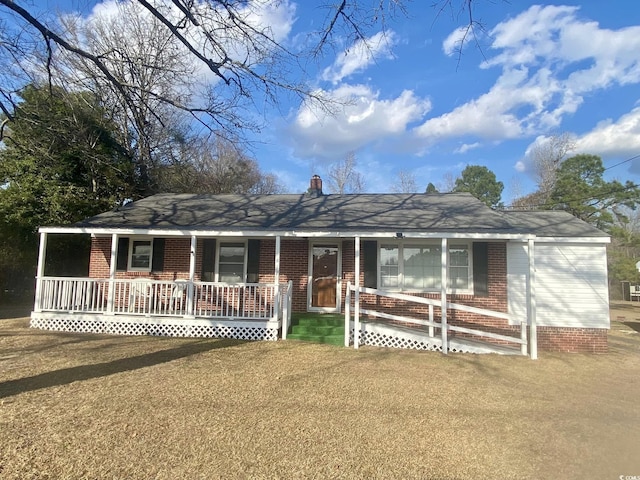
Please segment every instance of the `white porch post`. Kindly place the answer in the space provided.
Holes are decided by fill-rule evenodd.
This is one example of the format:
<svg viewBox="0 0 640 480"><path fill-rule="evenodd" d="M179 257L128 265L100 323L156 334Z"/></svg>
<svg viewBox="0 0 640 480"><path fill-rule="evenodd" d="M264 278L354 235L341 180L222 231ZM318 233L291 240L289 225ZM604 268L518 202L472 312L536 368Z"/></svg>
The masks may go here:
<svg viewBox="0 0 640 480"><path fill-rule="evenodd" d="M36 283L34 305L34 312L41 312L42 279L43 280L46 256L47 233L41 232L40 235L39 252L38 257L36 277Z"/></svg>
<svg viewBox="0 0 640 480"><path fill-rule="evenodd" d="M117 264L117 253L118 241L119 237L118 234L114 233L111 240L110 264L109 273L109 287L107 303L107 314L113 314L114 310L115 288L115 283Z"/></svg>
<svg viewBox="0 0 640 480"><path fill-rule="evenodd" d="M448 280L447 276L448 264L447 260L448 256L447 251L448 247L447 238L442 238L441 243L441 327L442 349L443 354L448 354L448 341L447 318L447 286Z"/></svg>
<svg viewBox="0 0 640 480"><path fill-rule="evenodd" d="M280 313L280 267L281 245L281 237L278 235L275 240L274 269L274 281L275 285L274 290L274 315L277 320ZM288 326L286 320L283 315L282 328L282 340L286 339L287 330Z"/></svg>
<svg viewBox="0 0 640 480"><path fill-rule="evenodd" d="M355 247L355 263L354 272L355 276L354 319L354 349L359 349L360 333L360 237L356 236L354 239Z"/></svg>
<svg viewBox="0 0 640 480"><path fill-rule="evenodd" d="M530 238L528 241L529 280L527 283L527 314L530 331L530 359L537 359L537 332L536 317L535 270L535 258L534 239Z"/></svg>
<svg viewBox="0 0 640 480"><path fill-rule="evenodd" d="M196 252L197 246L197 237L193 234L191 237L190 251L189 272L189 279L187 291L187 313L190 317L194 315L195 303L195 287L194 283L195 279Z"/></svg>

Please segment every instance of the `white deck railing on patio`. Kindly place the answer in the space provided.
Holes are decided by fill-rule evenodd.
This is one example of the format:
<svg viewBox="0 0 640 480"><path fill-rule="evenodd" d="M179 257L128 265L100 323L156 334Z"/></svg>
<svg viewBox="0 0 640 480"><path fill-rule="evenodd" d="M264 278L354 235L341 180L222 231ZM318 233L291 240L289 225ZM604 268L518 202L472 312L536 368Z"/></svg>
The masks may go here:
<svg viewBox="0 0 640 480"><path fill-rule="evenodd" d="M281 285L256 283L230 284L207 282L190 282L186 280L160 281L141 279L113 280L89 278L43 277L34 309L39 312L76 312L152 316L181 316L229 319L275 319L288 314L288 309L282 309L284 301L289 306L290 284ZM280 295L280 306L276 312L276 294Z"/></svg>

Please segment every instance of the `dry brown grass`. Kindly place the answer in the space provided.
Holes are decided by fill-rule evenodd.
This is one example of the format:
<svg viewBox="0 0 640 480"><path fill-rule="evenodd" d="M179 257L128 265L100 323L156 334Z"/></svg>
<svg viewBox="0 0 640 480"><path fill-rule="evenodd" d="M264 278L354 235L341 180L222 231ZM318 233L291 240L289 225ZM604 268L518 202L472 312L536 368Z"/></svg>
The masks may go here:
<svg viewBox="0 0 640 480"><path fill-rule="evenodd" d="M454 355L370 348L353 349L288 342L242 342L223 340L176 339L56 333L27 329L28 319L0 319L0 479L50 479L341 478L510 478L617 479L621 475L640 475L640 334L631 327L640 325L640 309L622 308L611 315L625 323L615 323L610 336L611 353L603 355L542 354L538 362L521 357Z"/></svg>

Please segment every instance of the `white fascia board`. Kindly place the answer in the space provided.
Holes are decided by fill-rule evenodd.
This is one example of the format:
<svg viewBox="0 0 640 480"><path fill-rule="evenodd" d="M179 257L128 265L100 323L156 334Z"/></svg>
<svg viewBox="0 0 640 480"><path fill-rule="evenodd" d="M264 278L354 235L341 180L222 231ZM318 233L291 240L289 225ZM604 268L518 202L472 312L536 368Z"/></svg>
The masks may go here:
<svg viewBox="0 0 640 480"><path fill-rule="evenodd" d="M273 237L316 238L352 238L356 237L367 238L400 238L396 235L401 232L403 239L439 239L443 238L458 239L512 240L527 241L533 235L517 234L467 233L445 232L402 232L340 231L290 231L264 230L246 231L224 230L203 230L147 229L108 228L80 227L42 227L38 230L42 233L63 234L90 234L96 236L109 236L113 234L125 235L167 237L180 236L187 237L195 236L200 237Z"/></svg>
<svg viewBox="0 0 640 480"><path fill-rule="evenodd" d="M568 243L601 244L607 244L611 242L611 238L607 236L608 237L535 237L535 243Z"/></svg>

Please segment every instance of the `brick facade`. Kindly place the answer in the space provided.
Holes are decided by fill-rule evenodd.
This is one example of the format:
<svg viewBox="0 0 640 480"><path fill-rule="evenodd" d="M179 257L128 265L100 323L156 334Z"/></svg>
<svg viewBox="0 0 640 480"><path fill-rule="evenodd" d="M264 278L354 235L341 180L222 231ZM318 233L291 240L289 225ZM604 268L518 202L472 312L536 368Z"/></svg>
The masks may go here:
<svg viewBox="0 0 640 480"><path fill-rule="evenodd" d="M459 294L449 295L448 301L501 312L508 312L506 243L494 242L488 244L488 297ZM307 312L307 295L309 260L309 239L281 239L280 283L293 282L293 296L292 307L294 312ZM607 351L607 329L538 327L538 344L540 349L552 351L601 353ZM116 278L133 278L144 277L160 280L186 279L189 275L190 238L166 238L165 244L163 272L117 272ZM465 326L517 337L521 327L512 326L505 320L490 318L471 313L449 310L447 314L449 324ZM362 307L399 315L428 317L428 306L363 294L361 298ZM92 238L89 276L95 278L108 278L111 244L111 237ZM274 277L275 239L263 239L260 244L259 283L273 283ZM342 256L342 289L341 296L343 309L347 282L354 282L355 259L354 240L341 240ZM202 241L198 240L195 277L199 281L202 270ZM439 293L415 294L420 296L439 300ZM440 315L439 307L434 307L436 320ZM364 273L361 271L360 282L364 283Z"/></svg>

